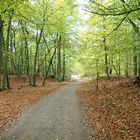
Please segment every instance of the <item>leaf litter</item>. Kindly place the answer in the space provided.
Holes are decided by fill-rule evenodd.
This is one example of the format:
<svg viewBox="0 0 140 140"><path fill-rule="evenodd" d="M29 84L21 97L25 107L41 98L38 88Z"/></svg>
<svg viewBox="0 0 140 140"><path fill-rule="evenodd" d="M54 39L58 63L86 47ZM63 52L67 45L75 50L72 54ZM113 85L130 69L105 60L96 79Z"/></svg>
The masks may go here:
<svg viewBox="0 0 140 140"><path fill-rule="evenodd" d="M66 84L68 83L66 82L59 83L52 80L47 80L47 85L45 86L41 86L42 79L38 79L37 84L40 86L34 87L28 86L28 84L26 80L22 78L21 79L14 76L11 79L11 86L13 89L2 91L4 92L0 92L0 133L2 133L5 128L10 125L15 121L18 116L20 116L24 109L30 106L44 96L48 95L51 92L57 89Z"/></svg>
<svg viewBox="0 0 140 140"><path fill-rule="evenodd" d="M99 80L100 88L99 86L99 91L96 90L96 82L82 83L77 91L78 95L80 96L80 100L84 107L86 111L86 112L85 116L87 125L93 129L93 130L96 129L98 133L99 140L140 140L140 89L136 86L133 83L132 79L121 78L119 82L117 78L113 78L109 80L104 79L106 78L102 78ZM93 137L90 139L94 139Z"/></svg>

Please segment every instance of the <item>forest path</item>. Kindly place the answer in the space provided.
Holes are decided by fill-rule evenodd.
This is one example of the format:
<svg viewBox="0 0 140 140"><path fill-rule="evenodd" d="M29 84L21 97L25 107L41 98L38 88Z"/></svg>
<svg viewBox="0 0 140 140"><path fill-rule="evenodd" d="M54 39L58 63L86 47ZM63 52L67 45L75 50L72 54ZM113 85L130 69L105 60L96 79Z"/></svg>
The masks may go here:
<svg viewBox="0 0 140 140"><path fill-rule="evenodd" d="M79 102L79 99L76 93L76 90L79 84L78 82L73 82L57 90L51 94L43 98L37 103L33 105L25 111L15 124L6 131L0 136L0 140L89 140L89 130L84 126L83 119L83 110Z"/></svg>

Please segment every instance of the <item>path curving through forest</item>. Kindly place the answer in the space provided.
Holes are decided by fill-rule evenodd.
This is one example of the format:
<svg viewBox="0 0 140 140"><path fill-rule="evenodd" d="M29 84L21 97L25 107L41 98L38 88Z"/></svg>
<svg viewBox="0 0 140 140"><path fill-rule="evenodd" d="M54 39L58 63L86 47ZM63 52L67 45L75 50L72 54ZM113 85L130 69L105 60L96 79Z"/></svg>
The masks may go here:
<svg viewBox="0 0 140 140"><path fill-rule="evenodd" d="M73 82L57 90L51 94L43 98L37 103L33 105L25 111L15 124L4 132L0 137L0 140L89 140L90 134L89 129L85 127L83 120L83 110L79 102L79 99L76 93L76 90L79 84L78 82Z"/></svg>

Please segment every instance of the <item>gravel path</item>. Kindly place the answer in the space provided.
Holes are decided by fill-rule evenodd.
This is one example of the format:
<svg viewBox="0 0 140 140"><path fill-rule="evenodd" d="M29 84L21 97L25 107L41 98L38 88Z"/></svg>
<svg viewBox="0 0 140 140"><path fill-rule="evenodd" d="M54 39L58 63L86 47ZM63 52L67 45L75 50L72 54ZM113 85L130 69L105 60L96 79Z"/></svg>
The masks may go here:
<svg viewBox="0 0 140 140"><path fill-rule="evenodd" d="M25 111L23 114L13 126L8 129L0 136L0 140L89 140L89 133L88 129L84 126L83 119L83 111L80 105L79 100L76 94L76 88L78 87L78 83L72 83L70 84L65 86L59 89L53 93L45 97Z"/></svg>

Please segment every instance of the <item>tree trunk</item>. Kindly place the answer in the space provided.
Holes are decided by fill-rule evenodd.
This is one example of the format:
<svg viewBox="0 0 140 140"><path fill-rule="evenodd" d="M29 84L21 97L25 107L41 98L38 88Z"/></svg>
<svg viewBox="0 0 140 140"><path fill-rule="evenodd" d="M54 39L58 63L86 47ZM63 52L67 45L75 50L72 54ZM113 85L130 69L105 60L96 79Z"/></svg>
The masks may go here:
<svg viewBox="0 0 140 140"><path fill-rule="evenodd" d="M26 23L24 26L21 20L21 22L22 30L24 38L25 51L26 59L26 74L28 77L29 85L31 86L32 85L31 82L31 76L30 65L29 52L28 46L27 35L29 34L26 27Z"/></svg>
<svg viewBox="0 0 140 140"><path fill-rule="evenodd" d="M51 58L47 69L46 68L46 72L43 82L42 86L43 85L45 85L46 80L48 76L48 74L50 70L54 57L56 53L56 48Z"/></svg>
<svg viewBox="0 0 140 140"><path fill-rule="evenodd" d="M137 75L138 69L137 71L138 67L137 69L138 66L137 63L138 65L137 59L139 61L137 57L138 53L137 55L137 49L139 48L139 44L137 44L133 50L134 50L134 55L133 59L134 65L134 75L137 76L138 74ZM138 41L139 39L139 28L135 22L133 20L129 19L128 19L130 24L132 27L135 33L136 37L135 43L136 42L140 42ZM140 76L140 75L139 74L139 76Z"/></svg>
<svg viewBox="0 0 140 140"><path fill-rule="evenodd" d="M126 54L125 58L126 56L125 61L125 74L127 78L129 77L128 66L128 56Z"/></svg>
<svg viewBox="0 0 140 140"><path fill-rule="evenodd" d="M0 90L2 90L2 81L3 67L3 52L4 42L3 29L3 22L1 18L1 15L0 18Z"/></svg>
<svg viewBox="0 0 140 140"><path fill-rule="evenodd" d="M9 58L7 53L4 57L4 66L3 79L3 83L2 88L5 89L10 89L10 84L8 76L8 62ZM4 48L5 52L7 52L8 54L9 50L9 43L10 35L11 25L11 21L12 17L10 17L8 23L7 32L6 43L5 50Z"/></svg>
<svg viewBox="0 0 140 140"><path fill-rule="evenodd" d="M105 72L108 79L110 78L109 75L108 61L107 47L106 44L106 38L104 36L103 44L104 42L104 46L105 56Z"/></svg>
<svg viewBox="0 0 140 140"><path fill-rule="evenodd" d="M58 42L58 46L57 47L58 51L58 55L57 56L58 61L57 64L58 62L57 66L58 64L57 69L57 77L58 75L57 80L60 82L62 80L61 75L61 39L62 39L60 35Z"/></svg>
<svg viewBox="0 0 140 140"><path fill-rule="evenodd" d="M99 62L97 58L96 63L96 83L97 81L96 86L98 92L99 88L99 71L98 68L99 70L98 65Z"/></svg>
<svg viewBox="0 0 140 140"><path fill-rule="evenodd" d="M140 77L140 51L138 51L137 54L137 77Z"/></svg>
<svg viewBox="0 0 140 140"><path fill-rule="evenodd" d="M120 51L119 54L119 58L118 67L118 71L120 77L121 75L121 66L120 55Z"/></svg>
<svg viewBox="0 0 140 140"><path fill-rule="evenodd" d="M63 43L63 71L62 75L63 73L62 77L62 81L66 80L65 79L65 45Z"/></svg>
<svg viewBox="0 0 140 140"><path fill-rule="evenodd" d="M136 48L134 48L133 51L133 59L134 71L134 75L137 76L137 57Z"/></svg>
<svg viewBox="0 0 140 140"><path fill-rule="evenodd" d="M35 88L36 84L36 80L37 74L36 75L37 61L38 56L39 46L42 36L43 32L43 26L40 31L39 35L38 36L38 32L37 30L36 41L36 47L34 61L33 74L33 85Z"/></svg>

